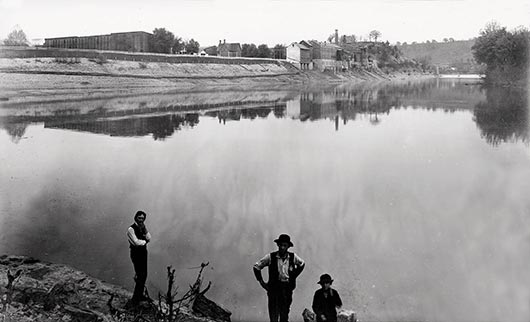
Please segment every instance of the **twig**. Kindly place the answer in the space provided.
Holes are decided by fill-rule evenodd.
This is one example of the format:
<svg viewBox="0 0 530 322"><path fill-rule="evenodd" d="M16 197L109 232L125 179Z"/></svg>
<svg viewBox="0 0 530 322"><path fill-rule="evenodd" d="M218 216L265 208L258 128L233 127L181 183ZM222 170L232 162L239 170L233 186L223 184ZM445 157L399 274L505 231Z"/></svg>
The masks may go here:
<svg viewBox="0 0 530 322"><path fill-rule="evenodd" d="M20 269L13 275L10 270L7 271L8 283L6 287L7 290L5 299L3 301L3 312L6 312L8 306L11 302L11 298L13 293L15 284L17 280L21 275L22 273L22 269Z"/></svg>

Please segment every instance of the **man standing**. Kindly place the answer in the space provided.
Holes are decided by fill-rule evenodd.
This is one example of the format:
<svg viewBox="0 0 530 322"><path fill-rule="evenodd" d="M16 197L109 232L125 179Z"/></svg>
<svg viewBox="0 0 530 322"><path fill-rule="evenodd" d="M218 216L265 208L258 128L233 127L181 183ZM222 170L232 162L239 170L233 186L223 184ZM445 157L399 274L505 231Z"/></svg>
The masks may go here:
<svg viewBox="0 0 530 322"><path fill-rule="evenodd" d="M144 223L146 218L146 213L142 211L138 211L134 217L134 223L128 228L127 235L130 247L130 255L135 271L135 286L131 302L137 305L140 301L148 299L144 295L145 284L147 277L147 244L150 240L151 236Z"/></svg>
<svg viewBox="0 0 530 322"><path fill-rule="evenodd" d="M305 265L304 261L294 253L288 251L289 248L294 246L287 234L281 234L278 239L274 240L278 247L278 251L265 255L260 261L255 264L253 268L256 278L262 287L267 291L268 299L268 306L270 322L288 322L289 316L290 306L292 302L292 293L296 286L296 279L304 269ZM262 277L261 270L268 265L269 279L266 284Z"/></svg>

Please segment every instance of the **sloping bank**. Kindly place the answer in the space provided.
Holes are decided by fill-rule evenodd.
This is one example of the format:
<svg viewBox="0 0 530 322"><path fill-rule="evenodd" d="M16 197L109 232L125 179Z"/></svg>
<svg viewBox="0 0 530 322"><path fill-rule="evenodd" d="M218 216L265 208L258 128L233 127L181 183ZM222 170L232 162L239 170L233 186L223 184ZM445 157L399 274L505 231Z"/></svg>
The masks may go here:
<svg viewBox="0 0 530 322"><path fill-rule="evenodd" d="M62 321L92 322L99 321L113 322L144 321L161 321L157 316L156 306L147 305L140 308L127 308L127 302L133 294L121 287L104 282L66 265L42 262L33 258L21 256L3 255L0 259L0 289L2 296L2 310L0 314L2 321L37 321L41 322ZM230 322L230 313L209 300L201 293L193 301L180 309L179 321L190 322ZM14 282L10 283L8 277L19 276Z"/></svg>
<svg viewBox="0 0 530 322"><path fill-rule="evenodd" d="M83 99L150 94L171 91L182 91L240 89L282 89L286 87L294 88L346 82L376 81L390 78L379 73L359 70L339 73L323 73L315 71L300 71L288 63L272 60L242 60L235 60L230 63L181 62L177 63L170 62L136 61L72 57L43 57L9 58L0 58L0 101L23 102L29 97L45 100L60 100Z"/></svg>

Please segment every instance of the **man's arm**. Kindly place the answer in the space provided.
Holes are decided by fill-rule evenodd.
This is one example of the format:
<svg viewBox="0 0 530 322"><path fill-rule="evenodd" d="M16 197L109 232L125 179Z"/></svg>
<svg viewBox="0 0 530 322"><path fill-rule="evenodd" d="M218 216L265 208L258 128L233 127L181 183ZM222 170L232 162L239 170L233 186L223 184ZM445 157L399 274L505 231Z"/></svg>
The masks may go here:
<svg viewBox="0 0 530 322"><path fill-rule="evenodd" d="M336 296L335 302L335 306L338 308L341 308L343 304L339 294L335 289L334 292Z"/></svg>
<svg viewBox="0 0 530 322"><path fill-rule="evenodd" d="M312 306L313 312L323 320L325 320L321 318L323 313L321 308L322 307L321 303L322 301L319 295L319 293L320 292L316 291L313 298Z"/></svg>
<svg viewBox="0 0 530 322"><path fill-rule="evenodd" d="M264 281L261 272L262 269L270 264L271 259L270 258L270 254L268 254L259 261L253 266L253 271L255 276L257 280L260 284L265 290L268 290L268 285Z"/></svg>
<svg viewBox="0 0 530 322"><path fill-rule="evenodd" d="M293 272L295 278L299 276L301 274L305 267L305 262L300 257L295 254L294 257L294 262L296 266L295 270Z"/></svg>
<svg viewBox="0 0 530 322"><path fill-rule="evenodd" d="M131 227L129 227L127 231L127 235L129 242L133 245L139 246L143 246L146 245L146 241L141 240L137 238L133 228Z"/></svg>
<svg viewBox="0 0 530 322"><path fill-rule="evenodd" d="M146 235L146 241L149 242L151 241L151 235L148 231Z"/></svg>

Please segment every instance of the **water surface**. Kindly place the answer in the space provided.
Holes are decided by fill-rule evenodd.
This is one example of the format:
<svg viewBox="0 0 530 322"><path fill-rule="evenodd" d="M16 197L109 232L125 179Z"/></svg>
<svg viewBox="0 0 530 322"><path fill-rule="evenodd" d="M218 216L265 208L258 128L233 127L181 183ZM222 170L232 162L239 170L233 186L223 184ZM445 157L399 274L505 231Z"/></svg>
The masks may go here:
<svg viewBox="0 0 530 322"><path fill-rule="evenodd" d="M273 241L280 233L290 233L296 247L292 249L308 263L295 292L290 320L299 321L304 307L310 307L320 273L331 274L347 308L357 310L361 320L388 321L528 321L530 317L530 222L530 165L528 97L525 92L503 89L482 89L479 84L449 79L417 83L349 86L309 91L197 93L125 98L73 103L36 104L0 107L0 252L29 255L78 267L95 276L133 289L132 273L125 231L137 209L148 212L147 224L154 238L149 249L149 287L152 295L164 287L166 265L174 265L183 292L198 271L191 268L205 261L211 262L205 278L214 283L207 295L233 312L235 321L267 321L266 296L255 280L251 269L254 262L275 248Z"/></svg>

